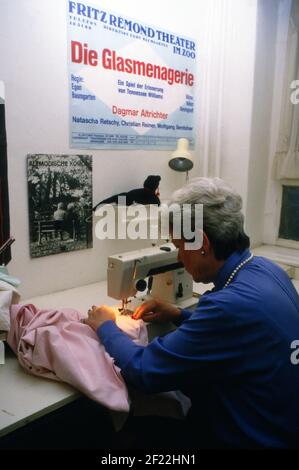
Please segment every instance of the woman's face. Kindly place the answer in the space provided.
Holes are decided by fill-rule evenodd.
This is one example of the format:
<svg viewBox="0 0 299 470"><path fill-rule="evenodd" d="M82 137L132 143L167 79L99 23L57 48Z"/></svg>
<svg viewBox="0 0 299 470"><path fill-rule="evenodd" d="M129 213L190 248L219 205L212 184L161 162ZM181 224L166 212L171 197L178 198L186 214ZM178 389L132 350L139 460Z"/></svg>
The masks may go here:
<svg viewBox="0 0 299 470"><path fill-rule="evenodd" d="M172 239L172 242L178 250L178 259L184 266L186 270L192 277L195 282L210 283L214 280L219 270L225 261L216 259L212 247L206 234L203 231L202 246L200 249L189 250L185 248L189 244L182 239Z"/></svg>
<svg viewBox="0 0 299 470"><path fill-rule="evenodd" d="M178 250L178 259L184 266L186 270L192 277L195 282L211 282L208 280L206 280L207 273L206 272L206 263L203 255L200 252L202 251L200 249L192 250L186 250L185 245L185 241L181 239L173 239L172 242Z"/></svg>

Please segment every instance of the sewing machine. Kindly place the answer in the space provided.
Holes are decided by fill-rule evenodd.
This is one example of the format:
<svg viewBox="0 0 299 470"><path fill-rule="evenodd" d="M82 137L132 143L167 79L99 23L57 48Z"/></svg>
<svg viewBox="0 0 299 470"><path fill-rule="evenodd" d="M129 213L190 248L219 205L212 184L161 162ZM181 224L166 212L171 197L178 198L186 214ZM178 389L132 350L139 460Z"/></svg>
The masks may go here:
<svg viewBox="0 0 299 470"><path fill-rule="evenodd" d="M122 301L122 305L120 309L120 313L125 314L130 314L140 303L151 298L157 298L176 305L183 308L190 307L196 304L198 300L193 295L193 282L192 278L185 270L182 263L178 262L177 257L178 251L171 242L167 244L119 254L108 257L107 282L107 292L109 297ZM128 302L132 302L132 310L127 308Z"/></svg>

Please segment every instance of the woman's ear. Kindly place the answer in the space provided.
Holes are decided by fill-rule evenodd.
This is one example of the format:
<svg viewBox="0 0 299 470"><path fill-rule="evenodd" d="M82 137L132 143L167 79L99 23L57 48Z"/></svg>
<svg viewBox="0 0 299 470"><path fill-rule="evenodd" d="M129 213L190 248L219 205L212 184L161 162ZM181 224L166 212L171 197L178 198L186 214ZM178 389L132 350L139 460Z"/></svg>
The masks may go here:
<svg viewBox="0 0 299 470"><path fill-rule="evenodd" d="M202 250L206 253L204 254L209 254L211 250L211 244L205 232L203 230L202 235L202 246L201 250Z"/></svg>

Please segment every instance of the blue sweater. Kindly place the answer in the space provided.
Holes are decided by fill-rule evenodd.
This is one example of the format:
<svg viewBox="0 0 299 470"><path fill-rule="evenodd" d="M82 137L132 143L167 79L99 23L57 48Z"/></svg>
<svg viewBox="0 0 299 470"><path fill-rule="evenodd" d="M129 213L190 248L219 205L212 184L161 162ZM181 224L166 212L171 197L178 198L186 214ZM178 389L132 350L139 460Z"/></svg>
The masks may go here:
<svg viewBox="0 0 299 470"><path fill-rule="evenodd" d="M98 336L108 352L116 361L126 382L147 393L153 393L180 389L192 400L192 415L203 434L207 434L214 444L233 448L264 447L286 448L294 447L299 440L299 365L293 365L290 359L292 353L291 344L293 340L299 340L299 297L287 275L280 267L262 257L255 257L241 268L227 288L223 289L225 283L234 269L251 254L247 249L241 253L235 252L225 262L214 281L215 288L203 295L194 311L183 310L177 330L163 337L157 337L146 347L137 346L111 320L98 327Z"/></svg>

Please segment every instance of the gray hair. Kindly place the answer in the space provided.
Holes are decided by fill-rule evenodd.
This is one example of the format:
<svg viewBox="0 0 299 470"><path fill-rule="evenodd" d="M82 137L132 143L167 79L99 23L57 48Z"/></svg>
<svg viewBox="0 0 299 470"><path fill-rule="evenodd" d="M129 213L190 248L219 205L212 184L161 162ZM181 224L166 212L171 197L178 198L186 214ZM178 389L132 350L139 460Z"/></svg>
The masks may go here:
<svg viewBox="0 0 299 470"><path fill-rule="evenodd" d="M215 245L219 245L218 253L219 257L227 257L230 253L236 249L243 249L249 246L249 239L244 232L244 217L241 211L242 207L242 198L236 191L223 180L219 178L198 177L193 179L182 188L174 192L170 200L170 204L178 204L182 209L184 204L191 204L191 218L194 213L194 208L196 204L203 204L203 230L207 235L215 250Z"/></svg>

